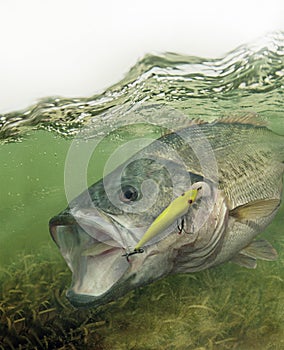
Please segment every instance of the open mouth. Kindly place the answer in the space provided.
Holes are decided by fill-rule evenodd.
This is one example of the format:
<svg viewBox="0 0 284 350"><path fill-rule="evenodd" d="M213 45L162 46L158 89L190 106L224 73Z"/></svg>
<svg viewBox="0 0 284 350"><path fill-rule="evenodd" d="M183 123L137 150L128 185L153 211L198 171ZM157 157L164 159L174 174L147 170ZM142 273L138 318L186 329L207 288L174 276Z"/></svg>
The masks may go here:
<svg viewBox="0 0 284 350"><path fill-rule="evenodd" d="M92 212L81 210L76 212L76 216L66 211L51 219L49 224L51 236L60 249L62 255L73 274L71 288L67 291L67 296L71 303L76 306L83 306L100 300L107 301L112 299L112 291L117 284L122 280L124 275L129 268L128 262L122 256L125 251L117 231L109 221L97 211Z"/></svg>

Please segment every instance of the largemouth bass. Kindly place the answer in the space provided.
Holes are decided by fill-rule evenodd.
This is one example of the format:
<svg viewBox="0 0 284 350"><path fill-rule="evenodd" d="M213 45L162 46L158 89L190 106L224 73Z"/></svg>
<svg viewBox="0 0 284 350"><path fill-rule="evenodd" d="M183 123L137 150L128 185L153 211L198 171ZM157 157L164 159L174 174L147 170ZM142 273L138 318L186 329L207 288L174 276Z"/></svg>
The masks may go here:
<svg viewBox="0 0 284 350"><path fill-rule="evenodd" d="M66 295L74 306L98 306L122 296L133 288L150 283L169 274L200 271L228 261L232 261L249 268L256 268L257 259L275 260L278 254L266 240L254 240L256 235L263 231L272 220L280 206L284 167L284 137L276 134L257 121L257 117L227 118L213 123L194 122L177 132L171 132L154 141L112 172L90 187L71 202L68 208L50 220L50 232L73 274L71 287ZM189 207L178 199L184 192L190 195ZM216 163L216 167L212 166L211 157Z"/></svg>

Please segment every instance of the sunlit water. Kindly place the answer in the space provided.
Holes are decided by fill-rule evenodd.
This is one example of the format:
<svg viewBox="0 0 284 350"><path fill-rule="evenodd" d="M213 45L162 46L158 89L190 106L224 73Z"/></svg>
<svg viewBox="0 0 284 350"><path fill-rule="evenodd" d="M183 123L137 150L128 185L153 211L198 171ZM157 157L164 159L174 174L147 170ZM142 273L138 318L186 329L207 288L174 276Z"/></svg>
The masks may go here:
<svg viewBox="0 0 284 350"><path fill-rule="evenodd" d="M37 254L43 247L50 246L56 250L51 241L48 230L48 220L67 205L64 190L64 167L67 151L74 137L82 127L90 123L106 134L114 121L111 116L107 121L102 121L102 117L110 108L127 104L133 106L143 102L163 103L182 111L190 118L200 118L204 120L212 120L228 115L241 115L248 112L257 112L261 118L267 121L270 128L280 134L284 135L284 33L274 33L257 42L240 47L219 59L208 59L171 53L159 55L147 55L131 68L123 80L100 94L86 98L73 98L51 97L43 100L23 111L0 115L0 136L2 144L0 150L1 167L0 180L1 203L0 210L0 266L6 267L18 259L18 254ZM125 136L116 134L108 138L113 144L106 142L97 153L96 166L96 173L89 175L90 183L101 177L104 164L112 150ZM283 205L272 226L266 230L267 235L278 251L284 250L283 241L284 212ZM150 133L153 138L160 136L159 132L142 129L138 133ZM277 270L278 277L283 279L283 262Z"/></svg>

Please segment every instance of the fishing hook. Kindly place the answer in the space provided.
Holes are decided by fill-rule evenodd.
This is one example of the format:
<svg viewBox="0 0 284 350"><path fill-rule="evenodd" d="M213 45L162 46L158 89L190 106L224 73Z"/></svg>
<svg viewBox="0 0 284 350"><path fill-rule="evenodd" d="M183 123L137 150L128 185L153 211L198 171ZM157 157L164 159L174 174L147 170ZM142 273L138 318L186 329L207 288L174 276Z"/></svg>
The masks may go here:
<svg viewBox="0 0 284 350"><path fill-rule="evenodd" d="M127 261L129 262L129 256L141 253L145 252L144 251L144 249L142 248L138 248L140 249L135 249L131 252L123 254L122 256L125 256Z"/></svg>
<svg viewBox="0 0 284 350"><path fill-rule="evenodd" d="M189 234L192 232L188 232L184 229L185 223L184 217L183 219L182 217L181 224L181 225L178 224L177 226L178 230L178 234L181 234L183 232L187 234Z"/></svg>

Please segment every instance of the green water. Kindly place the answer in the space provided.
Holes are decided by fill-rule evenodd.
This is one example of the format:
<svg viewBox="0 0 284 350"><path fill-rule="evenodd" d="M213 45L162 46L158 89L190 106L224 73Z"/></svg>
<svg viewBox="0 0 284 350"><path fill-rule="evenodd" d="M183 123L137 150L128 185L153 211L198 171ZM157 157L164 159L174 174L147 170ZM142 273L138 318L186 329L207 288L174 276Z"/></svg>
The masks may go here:
<svg viewBox="0 0 284 350"><path fill-rule="evenodd" d="M61 210L66 204L63 179L64 169L64 161L70 142L47 132L41 131L39 132L34 132L25 138L24 142L7 144L2 146L0 150L0 157L2 166L0 175L1 191L1 209L0 262L2 266L11 263L20 252L34 252L41 245L49 243L48 222L49 218L57 211Z"/></svg>
<svg viewBox="0 0 284 350"><path fill-rule="evenodd" d="M23 142L8 143L1 146L0 151L0 158L2 166L0 175L1 193L1 204L0 225L1 229L0 240L0 266L5 266L13 262L18 254L23 252L28 254L36 251L40 247L51 244L48 223L50 218L67 206L64 184L64 176L65 160L72 140L61 137L52 132L40 130L32 132L24 136ZM91 157L88 172L88 183L91 184L100 179L103 173L104 165L110 154L126 140L130 140L138 134L134 132L130 135L126 132L118 138L114 134L104 140ZM158 134L145 128L148 137L155 138ZM74 194L77 195L82 191L78 188Z"/></svg>
<svg viewBox="0 0 284 350"><path fill-rule="evenodd" d="M284 208L283 203L275 219L262 235L270 241L280 254L277 262L260 262L258 268L252 271L229 264L193 275L169 277L152 285L132 292L121 300L99 310L75 311L65 299L65 291L71 281L71 276L48 232L48 220L67 206L64 185L65 159L71 143L80 128L90 123L105 137L89 165L88 182L92 183L101 177L105 162L116 147L129 139L146 134L153 138L159 137L159 131L139 125L125 132L115 132L107 136L114 120L104 120L101 116L114 106L129 104L134 105L142 101L162 103L182 111L190 117L211 120L227 115L239 115L256 111L274 132L284 135L284 33L270 35L263 42L248 46L242 46L221 59L210 60L196 57L167 54L159 56L148 55L136 64L121 82L111 87L101 94L88 98L69 99L63 98L49 98L23 111L0 116L0 135L1 139L0 156L1 167L0 182L0 349L17 349L21 345L23 349L47 349L51 348L72 349L238 349L284 349L284 275L283 271L284 253Z"/></svg>

